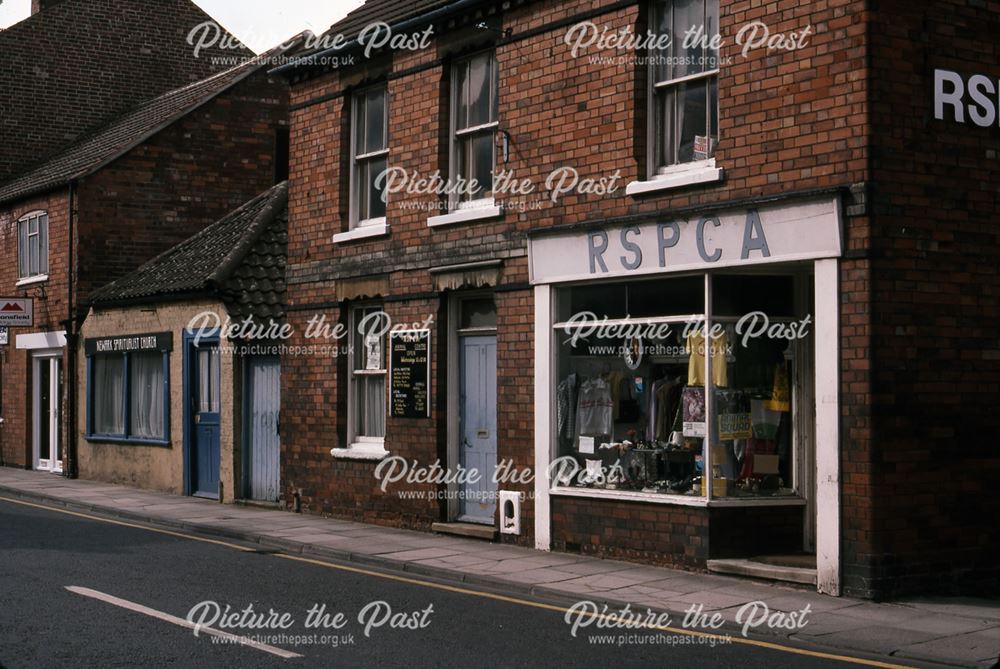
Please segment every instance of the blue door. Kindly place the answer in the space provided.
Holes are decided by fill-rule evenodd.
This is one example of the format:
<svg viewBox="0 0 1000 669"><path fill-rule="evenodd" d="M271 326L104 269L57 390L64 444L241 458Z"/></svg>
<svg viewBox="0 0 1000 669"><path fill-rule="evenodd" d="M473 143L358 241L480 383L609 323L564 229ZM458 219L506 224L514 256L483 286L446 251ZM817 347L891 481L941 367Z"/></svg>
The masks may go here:
<svg viewBox="0 0 1000 669"><path fill-rule="evenodd" d="M246 401L246 461L247 496L253 500L275 502L279 500L279 462L280 450L278 424L280 405L280 359L276 356L256 356L247 359L246 382L248 393Z"/></svg>
<svg viewBox="0 0 1000 669"><path fill-rule="evenodd" d="M190 437L191 490L194 495L215 498L219 495L220 438L220 355L218 342L207 343L203 341L198 344L191 343L190 367L191 419Z"/></svg>
<svg viewBox="0 0 1000 669"><path fill-rule="evenodd" d="M460 351L460 410L459 425L461 466L468 472L478 471L478 477L464 476L459 506L459 520L494 525L497 486L494 480L497 461L496 336L468 336L461 338Z"/></svg>

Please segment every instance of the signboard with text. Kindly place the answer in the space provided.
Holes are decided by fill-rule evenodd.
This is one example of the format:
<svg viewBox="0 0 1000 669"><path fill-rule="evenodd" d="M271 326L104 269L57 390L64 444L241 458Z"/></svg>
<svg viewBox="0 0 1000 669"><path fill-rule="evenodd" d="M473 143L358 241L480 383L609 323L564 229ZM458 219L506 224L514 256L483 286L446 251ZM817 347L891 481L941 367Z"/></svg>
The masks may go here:
<svg viewBox="0 0 1000 669"><path fill-rule="evenodd" d="M390 370L390 415L394 417L411 418L425 418L430 416L429 394L430 376L430 330L412 330L392 332L389 339L390 345Z"/></svg>
<svg viewBox="0 0 1000 669"><path fill-rule="evenodd" d="M136 334L96 338L88 338L84 340L85 355L150 351L163 352L168 352L172 350L172 333L168 332Z"/></svg>
<svg viewBox="0 0 1000 669"><path fill-rule="evenodd" d="M5 297L0 297L0 326L28 327L33 326L33 298Z"/></svg>

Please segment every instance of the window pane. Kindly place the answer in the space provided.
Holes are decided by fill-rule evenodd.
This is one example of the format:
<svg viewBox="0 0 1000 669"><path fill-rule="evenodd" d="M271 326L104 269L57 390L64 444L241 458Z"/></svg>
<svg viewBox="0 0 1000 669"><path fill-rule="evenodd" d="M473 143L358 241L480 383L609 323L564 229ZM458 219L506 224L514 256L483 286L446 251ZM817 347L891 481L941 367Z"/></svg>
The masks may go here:
<svg viewBox="0 0 1000 669"><path fill-rule="evenodd" d="M705 32L708 45L704 70L709 70L718 69L718 49L712 47L712 42L719 33L719 0L707 0L706 5L706 17L705 21L706 27Z"/></svg>
<svg viewBox="0 0 1000 669"><path fill-rule="evenodd" d="M38 233L38 227L39 221L38 216L29 218L27 222L28 226L28 234L33 235Z"/></svg>
<svg viewBox="0 0 1000 669"><path fill-rule="evenodd" d="M220 406L220 352L218 347L211 348L211 385L210 408L211 412L220 412Z"/></svg>
<svg viewBox="0 0 1000 669"><path fill-rule="evenodd" d="M469 127L469 73L470 64L467 60L456 64L455 110L455 128L458 129Z"/></svg>
<svg viewBox="0 0 1000 669"><path fill-rule="evenodd" d="M366 218L377 218L384 217L386 212L385 203L383 199L385 188L385 181L382 182L383 189L377 189L376 184L378 178L386 169L387 162L385 158L373 160L368 164L367 169L366 195L368 202L366 208Z"/></svg>
<svg viewBox="0 0 1000 669"><path fill-rule="evenodd" d="M357 377L355 382L357 412L355 418L357 436L380 438L385 436L385 376L367 376Z"/></svg>
<svg viewBox="0 0 1000 669"><path fill-rule="evenodd" d="M47 215L40 216L39 229L39 253L40 257L39 264L39 274L48 274L48 219Z"/></svg>
<svg viewBox="0 0 1000 669"><path fill-rule="evenodd" d="M370 90L367 94L365 119L366 129L366 153L385 149L385 89L379 88Z"/></svg>
<svg viewBox="0 0 1000 669"><path fill-rule="evenodd" d="M124 357L120 355L99 355L93 357L92 370L92 385L91 392L93 416L93 429L96 434L124 435L124 413L123 409L124 391Z"/></svg>
<svg viewBox="0 0 1000 669"><path fill-rule="evenodd" d="M159 352L132 353L129 362L130 386L130 426L131 436L146 438L165 438L163 368L163 354Z"/></svg>
<svg viewBox="0 0 1000 669"><path fill-rule="evenodd" d="M667 47L652 54L654 70L654 83L660 81L666 81L672 78L671 55L671 49ZM657 36L663 35L672 36L670 21L670 10L669 3L665 1L654 3L653 28Z"/></svg>
<svg viewBox="0 0 1000 669"><path fill-rule="evenodd" d="M496 327L496 310L494 302L492 298L482 298L465 300L461 301L460 329L471 328Z"/></svg>
<svg viewBox="0 0 1000 669"><path fill-rule="evenodd" d="M478 187L472 199L486 198L492 196L494 159L494 151L495 145L493 132L487 132L476 136L473 140L474 177Z"/></svg>
<svg viewBox="0 0 1000 669"><path fill-rule="evenodd" d="M21 221L18 225L18 233L19 237L18 246L19 268L19 276L23 278L29 275L28 260L28 246L27 225L27 221Z"/></svg>
<svg viewBox="0 0 1000 669"><path fill-rule="evenodd" d="M718 116L719 112L718 105L718 77L712 77L709 84L709 133L710 141L708 157L714 157L715 149L719 139L718 122Z"/></svg>
<svg viewBox="0 0 1000 669"><path fill-rule="evenodd" d="M488 54L483 54L472 59L470 63L469 84L470 106L468 123L470 127L487 123L493 120L491 87L492 79L492 56Z"/></svg>
<svg viewBox="0 0 1000 669"><path fill-rule="evenodd" d="M682 163L706 159L709 153L707 145L707 87L705 80L677 85L676 126L679 144L677 154L677 162Z"/></svg>
<svg viewBox="0 0 1000 669"><path fill-rule="evenodd" d="M693 28L697 29L702 28L704 21L704 0L674 0L673 7L672 43L675 57L672 78L678 78L704 70L703 54L700 42L696 40L687 48L685 48L685 34Z"/></svg>
<svg viewBox="0 0 1000 669"><path fill-rule="evenodd" d="M209 368L210 368L210 352L206 349L200 349L198 352L198 365L199 393L199 412L208 412L210 409L210 384L211 380Z"/></svg>
<svg viewBox="0 0 1000 669"><path fill-rule="evenodd" d="M380 307L373 306L355 309L353 313L353 323L351 328L352 344L354 351L354 370L385 370L384 342L381 333L385 328L386 318Z"/></svg>
<svg viewBox="0 0 1000 669"><path fill-rule="evenodd" d="M367 114L366 107L366 98L363 94L355 96L354 130L354 139L355 155L361 155L365 153L366 139L365 128L366 130L366 118Z"/></svg>
<svg viewBox="0 0 1000 669"><path fill-rule="evenodd" d="M39 274L39 236L36 234L32 234L29 229L28 245L29 249L28 259L29 257L29 275L33 276Z"/></svg>
<svg viewBox="0 0 1000 669"><path fill-rule="evenodd" d="M655 154L657 167L671 165L676 162L673 117L674 94L675 88L657 90L655 101Z"/></svg>

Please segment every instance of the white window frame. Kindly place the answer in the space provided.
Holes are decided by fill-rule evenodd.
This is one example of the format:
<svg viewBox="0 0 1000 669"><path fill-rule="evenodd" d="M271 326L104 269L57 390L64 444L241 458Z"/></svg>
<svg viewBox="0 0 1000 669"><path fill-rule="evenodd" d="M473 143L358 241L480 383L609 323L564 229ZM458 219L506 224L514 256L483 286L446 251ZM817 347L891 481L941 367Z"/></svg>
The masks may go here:
<svg viewBox="0 0 1000 669"><path fill-rule="evenodd" d="M658 50L652 47L649 52L650 58L648 69L647 102L647 178L651 181L662 179L669 183L669 187L678 187L698 183L717 181L721 179L721 170L715 169L714 152L712 157L700 160L659 165L657 158L657 93L681 84L714 79L718 82L719 68L691 74L660 82L656 81L655 58L658 54ZM663 11L674 11L674 0L651 0L651 22L655 27L657 23L657 13ZM638 194L659 188L647 186L636 186L627 194ZM710 99L710 86L706 86L706 110ZM700 173L693 179L684 179L687 172ZM720 0L703 0L706 10L708 3ZM718 113L715 117L717 135L718 133ZM711 117L712 111L708 110L707 114ZM676 156L677 147L673 149Z"/></svg>
<svg viewBox="0 0 1000 669"><path fill-rule="evenodd" d="M335 448L330 452L336 457L367 459L379 459L386 456L385 437L371 437L358 435L357 420L357 391L355 385L356 378L360 376L382 376L384 380L383 392L388 393L385 386L388 382L387 359L388 352L384 334L382 338L382 367L378 370L356 370L354 352L356 346L364 346L364 341L358 334L359 313L368 310L384 310L380 304L365 303L350 306L348 317L349 339L349 351L347 395L348 413L347 426L348 448ZM383 435L385 431L385 423L388 412L388 400L384 398Z"/></svg>
<svg viewBox="0 0 1000 669"><path fill-rule="evenodd" d="M496 159L495 133L499 126L499 106L498 67L495 50L491 49L471 54L455 61L451 68L451 86L449 142L449 172L455 184L459 176L468 179L471 175L458 175L458 140L462 137L490 133L493 139L493 171L495 171ZM493 120L480 125L458 128L458 117L460 88L458 76L459 68L467 67L471 61L486 55L490 61L490 90L491 94L490 109ZM448 208L450 213L466 209L489 209L491 217L498 213L491 211L496 207L492 183L490 183L490 196L468 199L461 197L456 193L449 193ZM483 216L471 216L459 220L472 220ZM450 220L444 221L444 217L437 217L444 222L454 222Z"/></svg>
<svg viewBox="0 0 1000 669"><path fill-rule="evenodd" d="M337 241L345 241L349 239L372 236L386 231L387 221L386 216L372 218L360 219L360 163L372 162L389 155L388 121L389 111L389 101L388 86L385 81L356 91L351 97L350 148L350 190L349 207L350 231L363 230L366 234L344 234ZM365 121L358 112L360 103L368 93L379 88L383 91L383 128L384 148L362 154L357 154L357 133L363 128L367 134L367 126L362 125Z"/></svg>
<svg viewBox="0 0 1000 669"><path fill-rule="evenodd" d="M23 285L48 280L49 262L49 221L47 212L43 210L36 210L26 214L18 219L16 228L18 255L18 280L17 285ZM36 260L36 271L32 273L30 250L33 237L38 239L38 256ZM22 238L21 231L23 226L28 228L29 232L26 233L26 247L22 247L21 242ZM30 227L31 222L36 222L37 226L35 233L30 233ZM42 231L44 225L44 236ZM44 248L42 243L44 238Z"/></svg>

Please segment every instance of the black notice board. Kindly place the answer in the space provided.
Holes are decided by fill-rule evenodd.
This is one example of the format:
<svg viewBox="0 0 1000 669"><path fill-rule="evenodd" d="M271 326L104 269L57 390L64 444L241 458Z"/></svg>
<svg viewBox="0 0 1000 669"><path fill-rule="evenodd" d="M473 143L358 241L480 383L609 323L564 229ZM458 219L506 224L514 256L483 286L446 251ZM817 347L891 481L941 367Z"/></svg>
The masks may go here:
<svg viewBox="0 0 1000 669"><path fill-rule="evenodd" d="M425 330L390 332L390 413L391 417L414 418L430 417L429 392L430 362L430 330Z"/></svg>

